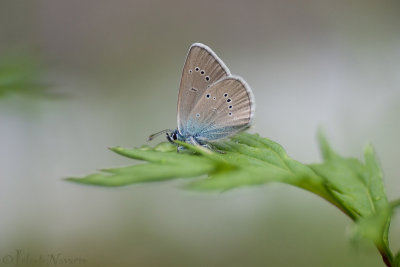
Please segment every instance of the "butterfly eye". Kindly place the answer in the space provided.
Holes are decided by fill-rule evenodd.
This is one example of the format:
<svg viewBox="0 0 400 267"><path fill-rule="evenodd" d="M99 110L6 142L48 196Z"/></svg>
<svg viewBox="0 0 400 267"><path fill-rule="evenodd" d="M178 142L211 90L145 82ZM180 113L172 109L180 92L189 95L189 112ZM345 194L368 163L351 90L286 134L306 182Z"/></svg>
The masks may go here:
<svg viewBox="0 0 400 267"><path fill-rule="evenodd" d="M177 134L176 133L172 133L171 136L173 140L177 140Z"/></svg>

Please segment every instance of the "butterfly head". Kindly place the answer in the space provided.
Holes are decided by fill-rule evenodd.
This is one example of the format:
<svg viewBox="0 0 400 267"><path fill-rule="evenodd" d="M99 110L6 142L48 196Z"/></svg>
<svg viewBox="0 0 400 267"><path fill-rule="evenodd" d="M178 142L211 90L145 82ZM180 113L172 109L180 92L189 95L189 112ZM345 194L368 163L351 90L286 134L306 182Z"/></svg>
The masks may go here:
<svg viewBox="0 0 400 267"><path fill-rule="evenodd" d="M179 133L178 129L175 130L171 132L169 132L165 135L167 136L167 140L172 143L177 140L182 141L186 141L184 140L185 138Z"/></svg>

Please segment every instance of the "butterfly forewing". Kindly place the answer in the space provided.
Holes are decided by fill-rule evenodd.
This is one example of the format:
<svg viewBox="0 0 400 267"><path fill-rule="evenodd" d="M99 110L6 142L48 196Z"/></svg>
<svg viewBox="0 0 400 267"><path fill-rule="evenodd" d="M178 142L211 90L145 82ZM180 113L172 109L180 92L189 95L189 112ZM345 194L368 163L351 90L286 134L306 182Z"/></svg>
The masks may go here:
<svg viewBox="0 0 400 267"><path fill-rule="evenodd" d="M202 44L195 43L190 47L183 70L179 92L177 114L178 128L180 132L184 131L187 124L189 115L194 107L200 100L203 96L206 90L214 83L222 78L230 75L228 68L225 65L215 54L210 48Z"/></svg>
<svg viewBox="0 0 400 267"><path fill-rule="evenodd" d="M188 121L185 134L194 136L201 141L213 141L231 136L244 129L250 126L254 113L254 104L252 92L244 80L238 77L234 77L230 76L216 82L204 92L188 116Z"/></svg>

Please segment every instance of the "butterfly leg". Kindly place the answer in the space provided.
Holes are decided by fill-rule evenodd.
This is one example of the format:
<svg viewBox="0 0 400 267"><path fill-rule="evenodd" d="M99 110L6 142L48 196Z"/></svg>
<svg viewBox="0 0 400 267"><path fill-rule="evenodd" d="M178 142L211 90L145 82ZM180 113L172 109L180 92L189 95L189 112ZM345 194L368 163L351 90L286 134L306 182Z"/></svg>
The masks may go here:
<svg viewBox="0 0 400 267"><path fill-rule="evenodd" d="M208 144L202 144L199 142L193 137L188 137L190 138L186 139L186 142L192 145L201 147L202 148L209 151L210 152L212 151L217 152L222 154L224 153L226 153L215 148ZM185 151L186 149L186 148L182 146L178 146L177 148L177 152Z"/></svg>
<svg viewBox="0 0 400 267"><path fill-rule="evenodd" d="M193 145L198 146L202 146L195 138L191 136L191 137L188 138L187 142Z"/></svg>
<svg viewBox="0 0 400 267"><path fill-rule="evenodd" d="M212 150L214 149L208 144L202 144L201 146L207 149Z"/></svg>
<svg viewBox="0 0 400 267"><path fill-rule="evenodd" d="M208 145L203 145L198 143L198 142L194 140L192 142L189 138L189 140L187 140L187 143L197 146L203 147L209 150L212 150L210 146ZM188 150L183 146L177 146L177 152L183 152Z"/></svg>
<svg viewBox="0 0 400 267"><path fill-rule="evenodd" d="M194 145L200 146L210 151L217 152L223 154L226 152L217 149L209 144L202 144L198 142L195 138L191 137L190 136L189 143L190 143Z"/></svg>

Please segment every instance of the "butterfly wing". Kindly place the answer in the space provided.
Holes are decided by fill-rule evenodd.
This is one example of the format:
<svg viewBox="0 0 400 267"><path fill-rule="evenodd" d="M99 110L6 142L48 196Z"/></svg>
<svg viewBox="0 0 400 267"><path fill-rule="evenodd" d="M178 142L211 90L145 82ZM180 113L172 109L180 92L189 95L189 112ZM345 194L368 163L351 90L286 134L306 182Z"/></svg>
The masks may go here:
<svg viewBox="0 0 400 267"><path fill-rule="evenodd" d="M193 136L200 141L210 142L229 137L250 126L254 115L254 111L255 107L253 94L250 88L244 80L239 77L229 76L211 85L202 95L188 116L188 122L182 134L188 136Z"/></svg>
<svg viewBox="0 0 400 267"><path fill-rule="evenodd" d="M222 78L230 75L229 70L218 56L207 46L199 43L194 43L189 50L183 70L178 99L177 116L178 128L179 132L183 133L188 122L188 117L193 108L200 99L209 86Z"/></svg>

